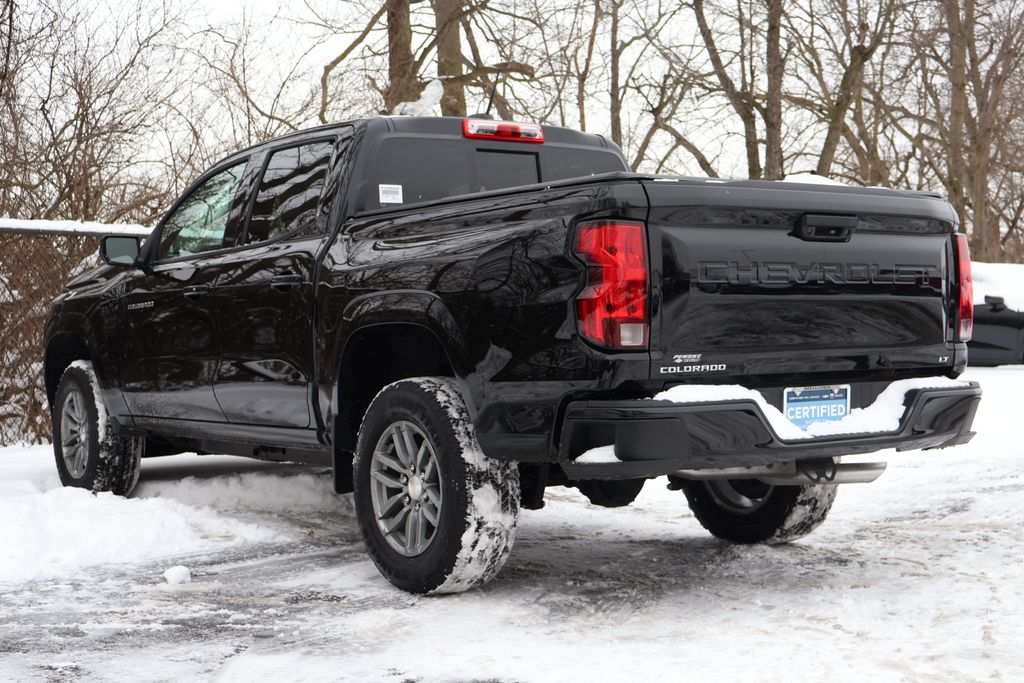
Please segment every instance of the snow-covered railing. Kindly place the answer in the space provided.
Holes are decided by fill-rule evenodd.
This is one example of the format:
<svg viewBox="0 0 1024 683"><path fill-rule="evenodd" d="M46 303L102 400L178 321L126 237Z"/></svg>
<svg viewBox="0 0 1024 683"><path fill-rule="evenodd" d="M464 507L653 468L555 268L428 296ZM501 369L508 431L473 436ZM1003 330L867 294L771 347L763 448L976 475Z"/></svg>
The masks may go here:
<svg viewBox="0 0 1024 683"><path fill-rule="evenodd" d="M0 217L0 233L45 234L62 235L98 236L115 234L120 235L132 235L147 237L151 231L150 227L134 224L111 224L95 222L85 222L61 220L24 220Z"/></svg>

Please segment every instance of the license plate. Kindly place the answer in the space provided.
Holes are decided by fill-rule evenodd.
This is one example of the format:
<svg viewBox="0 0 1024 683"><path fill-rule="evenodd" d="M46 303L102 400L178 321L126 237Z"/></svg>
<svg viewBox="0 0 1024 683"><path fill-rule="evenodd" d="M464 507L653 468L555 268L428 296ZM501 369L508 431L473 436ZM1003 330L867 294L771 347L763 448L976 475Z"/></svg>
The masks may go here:
<svg viewBox="0 0 1024 683"><path fill-rule="evenodd" d="M849 412L850 385L832 385L830 386L794 387L785 389L783 412L789 421L803 429L816 422L826 422L842 420Z"/></svg>

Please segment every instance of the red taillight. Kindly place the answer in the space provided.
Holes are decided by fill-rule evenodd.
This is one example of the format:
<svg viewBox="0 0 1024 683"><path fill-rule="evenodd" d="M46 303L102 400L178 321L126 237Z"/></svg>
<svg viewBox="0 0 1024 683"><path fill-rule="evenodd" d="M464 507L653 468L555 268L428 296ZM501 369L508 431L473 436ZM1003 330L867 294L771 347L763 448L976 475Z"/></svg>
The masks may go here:
<svg viewBox="0 0 1024 683"><path fill-rule="evenodd" d="M482 119L464 119L463 124L464 136L468 138L478 138L530 143L543 143L545 138L541 125L532 124L494 121Z"/></svg>
<svg viewBox="0 0 1024 683"><path fill-rule="evenodd" d="M575 251L589 267L587 285L577 299L577 314L581 336L602 347L622 349L637 349L647 347L649 327L647 309L648 269L644 224L639 223L614 221L580 224L576 237Z"/></svg>
<svg viewBox="0 0 1024 683"><path fill-rule="evenodd" d="M957 259L957 268L959 288L959 299L955 341L968 341L972 338L973 320L973 291L969 245L967 237L959 233L955 238L955 247Z"/></svg>

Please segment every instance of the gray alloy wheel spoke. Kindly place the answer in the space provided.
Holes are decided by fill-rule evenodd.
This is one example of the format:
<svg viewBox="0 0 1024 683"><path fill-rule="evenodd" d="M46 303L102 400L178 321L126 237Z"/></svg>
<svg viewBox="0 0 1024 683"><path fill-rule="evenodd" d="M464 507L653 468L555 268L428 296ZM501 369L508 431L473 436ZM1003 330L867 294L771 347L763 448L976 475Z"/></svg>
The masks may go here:
<svg viewBox="0 0 1024 683"><path fill-rule="evenodd" d="M410 455L406 450L406 446L404 438L401 434L399 429L395 428L391 435L391 440L393 444L395 455L402 465L403 469L407 471L411 468Z"/></svg>
<svg viewBox="0 0 1024 683"><path fill-rule="evenodd" d="M387 537L393 534L406 523L407 518L411 508L410 506L405 506L399 513L390 519L390 523L385 525L385 531Z"/></svg>
<svg viewBox="0 0 1024 683"><path fill-rule="evenodd" d="M378 520L387 519L395 510L405 497L405 491L401 490L396 494L382 504Z"/></svg>
<svg viewBox="0 0 1024 683"><path fill-rule="evenodd" d="M427 451L427 442L424 440L417 451L415 456L413 468L414 472L420 472L423 467L423 460L424 456Z"/></svg>
<svg viewBox="0 0 1024 683"><path fill-rule="evenodd" d="M81 421L78 409L73 398L74 394L70 394L69 397L69 401L65 415L65 417L72 428L76 430L81 427Z"/></svg>
<svg viewBox="0 0 1024 683"><path fill-rule="evenodd" d="M86 449L79 445L76 453L75 462L75 472L84 472L85 466L85 462L87 454Z"/></svg>
<svg viewBox="0 0 1024 683"><path fill-rule="evenodd" d="M439 511L441 504L441 497L437 485L427 486L425 490L426 496L430 503Z"/></svg>
<svg viewBox="0 0 1024 683"><path fill-rule="evenodd" d="M404 441L405 445L405 451L407 458L407 465L410 470L418 470L418 449L415 442L415 438L409 427L409 423L403 423L399 430L401 437Z"/></svg>
<svg viewBox="0 0 1024 683"><path fill-rule="evenodd" d="M439 510L431 500L429 500L422 503L421 511L425 519L432 525L436 527L438 522L439 514L438 516Z"/></svg>
<svg viewBox="0 0 1024 683"><path fill-rule="evenodd" d="M374 454L375 460L386 467L396 472L404 474L408 474L408 469L396 459L391 457L388 453L379 451Z"/></svg>
<svg viewBox="0 0 1024 683"><path fill-rule="evenodd" d="M438 460L432 444L423 430L411 421L399 420L389 425L381 435L371 457L370 468L370 503L379 528L389 546L403 556L412 557L422 554L430 545L436 533L443 501Z"/></svg>
<svg viewBox="0 0 1024 683"><path fill-rule="evenodd" d="M371 475L374 479L380 482L389 488L396 489L403 489L405 488L398 478L394 477L383 471L373 471Z"/></svg>
<svg viewBox="0 0 1024 683"><path fill-rule="evenodd" d="M420 539L420 517L419 512L415 510L411 510L407 517L405 528L405 550L410 555L416 555L419 551Z"/></svg>

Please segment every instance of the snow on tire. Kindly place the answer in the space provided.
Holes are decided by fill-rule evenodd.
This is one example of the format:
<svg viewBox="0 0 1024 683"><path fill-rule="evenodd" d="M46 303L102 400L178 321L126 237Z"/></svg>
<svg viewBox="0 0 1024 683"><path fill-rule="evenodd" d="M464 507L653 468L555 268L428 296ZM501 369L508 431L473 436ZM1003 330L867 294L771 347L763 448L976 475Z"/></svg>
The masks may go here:
<svg viewBox="0 0 1024 683"><path fill-rule="evenodd" d="M126 497L135 487L139 477L144 440L140 437L116 434L112 428L91 361L78 360L70 364L65 370L58 385L53 406L53 441L56 464L62 485L84 488L97 492L110 492Z"/></svg>
<svg viewBox="0 0 1024 683"><path fill-rule="evenodd" d="M825 521L835 499L838 485L773 486L754 480L725 480L703 481L677 480L686 495L690 509L701 525L716 537L738 543L782 544L799 539L809 534Z"/></svg>
<svg viewBox="0 0 1024 683"><path fill-rule="evenodd" d="M520 498L517 464L488 458L482 453L458 385L449 378L424 377L404 380L385 386L372 401L361 424L354 461L355 505L360 528L368 552L381 573L397 587L416 593L458 593L487 582L501 570L513 546Z"/></svg>

